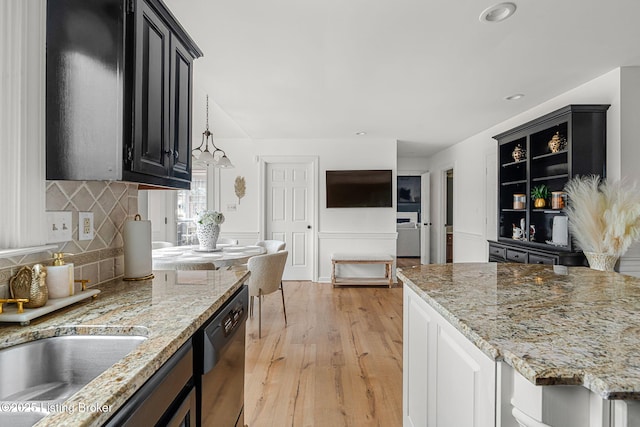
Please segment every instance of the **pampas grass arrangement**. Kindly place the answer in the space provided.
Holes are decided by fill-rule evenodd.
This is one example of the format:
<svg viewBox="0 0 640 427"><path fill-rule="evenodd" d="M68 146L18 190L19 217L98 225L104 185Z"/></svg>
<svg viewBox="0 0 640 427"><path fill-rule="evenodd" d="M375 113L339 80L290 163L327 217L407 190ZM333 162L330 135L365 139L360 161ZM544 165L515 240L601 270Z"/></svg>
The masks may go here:
<svg viewBox="0 0 640 427"><path fill-rule="evenodd" d="M610 182L595 175L581 177L577 176L566 184L565 188L568 198L566 212L569 218L569 226L576 243L585 253L590 252L609 255L618 258L626 252L633 242L640 238L640 193L636 184L623 181Z"/></svg>

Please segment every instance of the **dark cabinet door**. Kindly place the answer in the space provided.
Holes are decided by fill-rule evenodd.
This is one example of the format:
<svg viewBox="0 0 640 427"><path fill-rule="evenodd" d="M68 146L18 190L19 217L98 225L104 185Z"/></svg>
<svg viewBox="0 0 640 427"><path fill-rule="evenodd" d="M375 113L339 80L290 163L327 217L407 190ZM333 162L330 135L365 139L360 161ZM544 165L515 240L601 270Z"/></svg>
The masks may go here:
<svg viewBox="0 0 640 427"><path fill-rule="evenodd" d="M170 95L171 116L170 137L171 155L172 159L170 175L176 178L190 181L191 173L191 153L190 140L191 128L192 66L193 62L192 57L184 46L175 36L171 38L171 68Z"/></svg>
<svg viewBox="0 0 640 427"><path fill-rule="evenodd" d="M170 120L170 92L169 88L170 62L170 44L171 34L169 29L164 22L148 4L143 1L137 3L136 14L136 44L134 88L134 126L132 164L132 171L162 177L166 176L172 161L169 138Z"/></svg>

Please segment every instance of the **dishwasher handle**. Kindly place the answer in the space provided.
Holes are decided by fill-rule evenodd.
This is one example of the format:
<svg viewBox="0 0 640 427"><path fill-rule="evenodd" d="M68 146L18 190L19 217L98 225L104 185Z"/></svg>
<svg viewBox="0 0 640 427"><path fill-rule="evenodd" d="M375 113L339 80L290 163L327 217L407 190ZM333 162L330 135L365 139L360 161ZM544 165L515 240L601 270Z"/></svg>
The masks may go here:
<svg viewBox="0 0 640 427"><path fill-rule="evenodd" d="M221 352L233 338L235 334L245 322L247 317L247 306L241 303L236 304L232 304L232 309L223 311L204 331L203 348L203 374L207 373L213 369L219 360Z"/></svg>

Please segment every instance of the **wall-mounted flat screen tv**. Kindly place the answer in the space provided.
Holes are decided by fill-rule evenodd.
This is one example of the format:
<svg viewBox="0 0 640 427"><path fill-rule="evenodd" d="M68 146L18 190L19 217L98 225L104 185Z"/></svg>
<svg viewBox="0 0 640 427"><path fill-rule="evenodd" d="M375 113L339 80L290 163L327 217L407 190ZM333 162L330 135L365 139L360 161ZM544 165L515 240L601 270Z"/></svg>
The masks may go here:
<svg viewBox="0 0 640 427"><path fill-rule="evenodd" d="M346 208L355 207L359 208L374 207L393 207L392 198L392 170L326 170L326 196L327 208Z"/></svg>

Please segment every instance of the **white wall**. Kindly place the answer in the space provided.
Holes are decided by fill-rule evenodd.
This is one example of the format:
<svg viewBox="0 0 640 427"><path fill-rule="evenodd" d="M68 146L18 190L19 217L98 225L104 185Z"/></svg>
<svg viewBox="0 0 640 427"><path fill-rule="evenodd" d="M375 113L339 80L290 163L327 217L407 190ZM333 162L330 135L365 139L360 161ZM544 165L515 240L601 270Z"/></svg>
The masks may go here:
<svg viewBox="0 0 640 427"><path fill-rule="evenodd" d="M620 132L619 157L614 160L619 160L620 177L634 181L640 182L640 119L640 67L622 67L620 71L620 109L619 122ZM640 277L640 244L634 244L620 261L619 272Z"/></svg>
<svg viewBox="0 0 640 427"><path fill-rule="evenodd" d="M417 174L429 171L429 157L398 157L397 162L397 166L398 174L401 175L409 173Z"/></svg>
<svg viewBox="0 0 640 427"><path fill-rule="evenodd" d="M640 159L640 133L638 121L640 81L640 67L616 69L497 125L492 127L432 156L429 160L432 186L431 212L434 234L432 241L432 257L436 262L441 260L444 246L442 233L435 232L443 228L441 193L443 187L441 171L454 165L454 262L485 262L488 258L488 245L486 240L495 238L495 217L486 215L492 209L486 202L488 195L497 194L497 181L485 182L485 165L487 158L497 152L497 143L492 136L505 131L569 104L611 104L607 116L607 176L614 179L634 172L638 174L638 168L633 168L634 160ZM624 132L624 144L621 144L621 132ZM624 107L625 114L620 113ZM621 102L621 92L624 96Z"/></svg>
<svg viewBox="0 0 640 427"><path fill-rule="evenodd" d="M220 235L239 238L243 244L257 240L261 231L259 206L261 182L259 156L289 156L293 159L297 156L318 156L318 222L314 230L318 241L317 266L317 276L314 280L329 281L331 270L330 256L334 252L380 252L395 255L396 249L395 209L397 148L395 139L358 139L330 140L313 139L305 140L266 140L254 141L247 139L216 139L216 145L223 149L234 164L236 168L219 170L215 206L225 214L226 219ZM325 171L333 169L393 169L393 192L394 208L368 208L326 209ZM234 191L234 181L237 176L244 176L246 181L246 195L239 203ZM353 274L382 274L382 268L372 271L354 270Z"/></svg>

